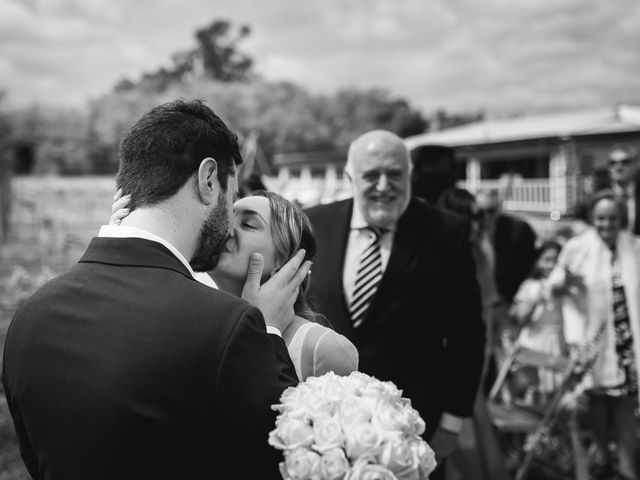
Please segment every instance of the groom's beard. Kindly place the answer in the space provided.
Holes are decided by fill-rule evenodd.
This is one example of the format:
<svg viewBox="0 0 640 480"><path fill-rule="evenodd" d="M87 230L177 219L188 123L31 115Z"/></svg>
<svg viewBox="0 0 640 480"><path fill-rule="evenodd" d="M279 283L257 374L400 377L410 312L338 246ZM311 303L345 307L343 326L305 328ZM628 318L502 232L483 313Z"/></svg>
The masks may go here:
<svg viewBox="0 0 640 480"><path fill-rule="evenodd" d="M202 226L199 235L198 243L195 252L189 263L195 272L206 272L211 270L216 266L223 251L229 235L230 227L230 221L228 214L226 197L223 192L220 192L216 208L211 213Z"/></svg>

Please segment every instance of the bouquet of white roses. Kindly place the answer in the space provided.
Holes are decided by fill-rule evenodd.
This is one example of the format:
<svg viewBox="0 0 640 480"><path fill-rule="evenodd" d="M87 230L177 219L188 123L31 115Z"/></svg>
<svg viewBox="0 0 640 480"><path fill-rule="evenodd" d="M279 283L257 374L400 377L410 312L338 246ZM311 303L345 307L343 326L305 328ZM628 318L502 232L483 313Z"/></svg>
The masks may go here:
<svg viewBox="0 0 640 480"><path fill-rule="evenodd" d="M436 465L433 451L420 436L426 427L416 410L411 407L409 400L401 397L401 392L392 382L383 382L360 372L351 373L348 377L338 376L330 372L320 377L311 377L297 386L288 388L281 396L281 403L272 407L280 412L276 422L276 428L269 434L269 444L284 452L284 460L279 467L284 480L426 480Z"/></svg>

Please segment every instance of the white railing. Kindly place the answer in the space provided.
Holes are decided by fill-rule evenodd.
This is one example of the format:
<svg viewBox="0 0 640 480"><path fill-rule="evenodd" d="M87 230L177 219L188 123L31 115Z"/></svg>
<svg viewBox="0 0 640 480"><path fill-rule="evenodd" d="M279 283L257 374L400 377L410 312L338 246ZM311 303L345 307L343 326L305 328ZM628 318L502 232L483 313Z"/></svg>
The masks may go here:
<svg viewBox="0 0 640 480"><path fill-rule="evenodd" d="M569 184L569 179L563 178L559 179L515 179L511 181L499 180L477 180L473 183L463 180L458 183L460 187L467 188L474 193L479 190L490 189L498 190L503 201L503 208L507 210L527 212L544 213L556 212L563 215L566 211L568 206L567 195Z"/></svg>

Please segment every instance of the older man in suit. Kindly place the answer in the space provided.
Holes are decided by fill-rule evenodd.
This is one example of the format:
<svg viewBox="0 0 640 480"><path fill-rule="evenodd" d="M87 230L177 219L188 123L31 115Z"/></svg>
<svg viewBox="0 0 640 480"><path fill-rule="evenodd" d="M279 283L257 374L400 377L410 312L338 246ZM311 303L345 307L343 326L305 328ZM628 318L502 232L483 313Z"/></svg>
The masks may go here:
<svg viewBox="0 0 640 480"><path fill-rule="evenodd" d="M275 277L260 287L261 259L255 257L243 295L258 307L195 281L193 272L211 270L228 236L231 204L237 192L236 166L241 160L235 134L202 102L176 102L156 107L135 124L122 140L117 184L131 195L131 214L118 226L103 227L78 264L70 271L39 289L14 315L6 340L3 368L3 384L26 466L34 479L78 479L279 478L277 452L267 445L267 435L276 417L271 408L285 388L297 382L283 340L277 336L291 310L296 293L309 265L299 268L302 251Z"/></svg>
<svg viewBox="0 0 640 480"><path fill-rule="evenodd" d="M461 217L440 210L410 196L410 166L409 154L402 140L391 132L378 130L364 134L350 145L346 170L353 186L353 199L312 208L307 211L318 237L318 251L313 270L310 294L320 312L328 317L338 331L352 340L359 350L361 370L378 378L395 382L425 419L427 429L424 436L442 460L454 447L463 418L471 416L483 360L484 333L479 292L469 242L469 225ZM443 468L431 478L443 478Z"/></svg>

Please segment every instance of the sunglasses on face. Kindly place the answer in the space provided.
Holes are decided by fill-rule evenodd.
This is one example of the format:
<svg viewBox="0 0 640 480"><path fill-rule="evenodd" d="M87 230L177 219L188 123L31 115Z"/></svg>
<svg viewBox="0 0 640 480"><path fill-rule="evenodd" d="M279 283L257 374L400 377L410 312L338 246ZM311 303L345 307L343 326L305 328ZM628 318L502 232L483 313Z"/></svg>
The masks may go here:
<svg viewBox="0 0 640 480"><path fill-rule="evenodd" d="M625 166L629 166L631 162L631 160L627 158L628 159L614 160L609 160L609 166L612 167L617 166L615 165Z"/></svg>

